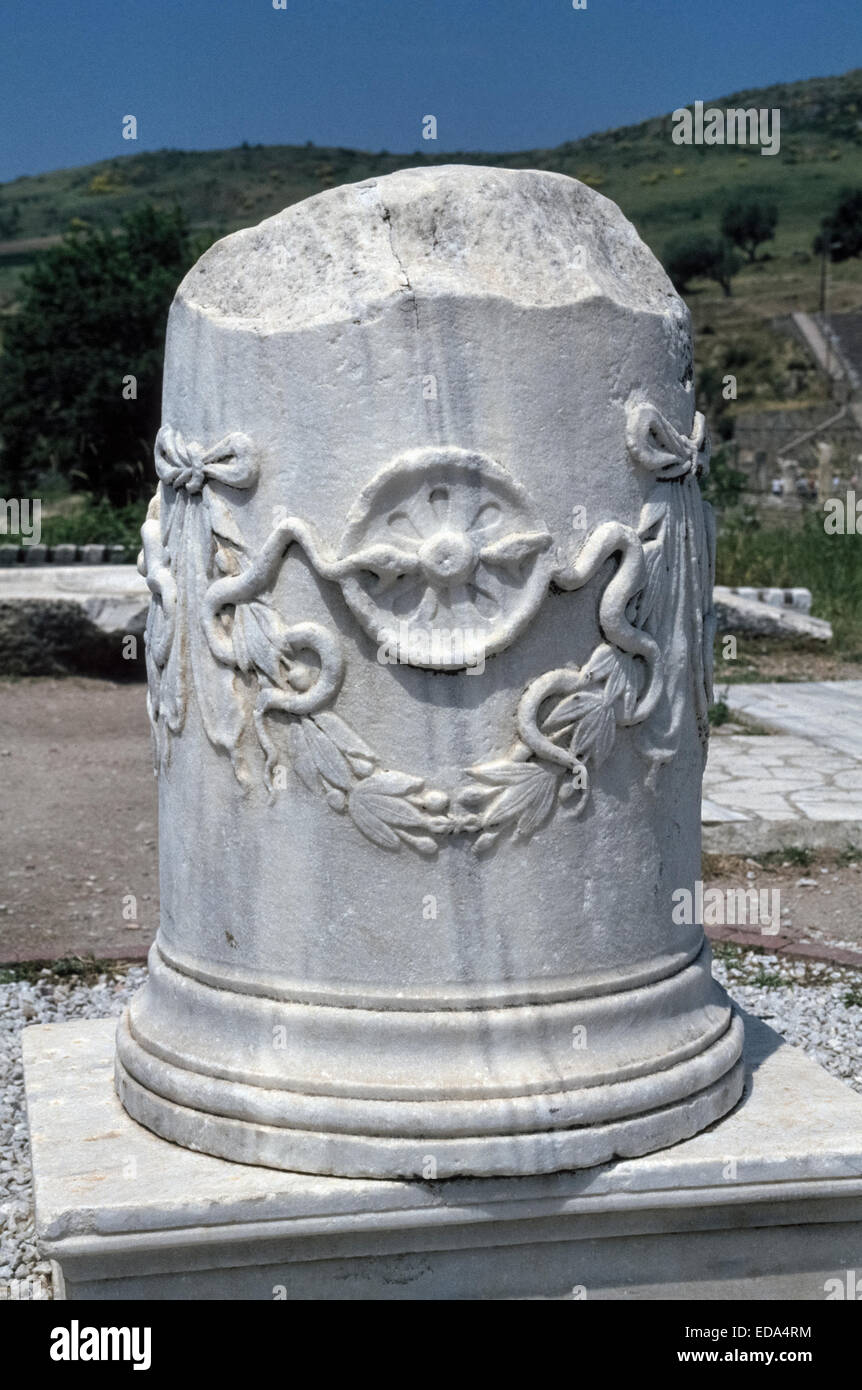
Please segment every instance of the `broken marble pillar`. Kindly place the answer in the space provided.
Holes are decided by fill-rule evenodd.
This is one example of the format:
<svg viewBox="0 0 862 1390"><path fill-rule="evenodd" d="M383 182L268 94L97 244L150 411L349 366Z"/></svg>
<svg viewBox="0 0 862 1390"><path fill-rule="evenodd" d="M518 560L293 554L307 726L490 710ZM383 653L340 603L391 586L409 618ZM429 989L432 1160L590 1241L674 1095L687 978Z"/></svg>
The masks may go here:
<svg viewBox="0 0 862 1390"><path fill-rule="evenodd" d="M833 465L834 447L829 441L821 440L814 445L818 463L817 472L817 495L821 503L831 496L834 492L833 483L834 470Z"/></svg>
<svg viewBox="0 0 862 1390"><path fill-rule="evenodd" d="M770 637L794 639L808 639L825 642L831 641L833 636L831 624L825 620L813 617L809 613L797 610L794 606L783 606L749 597L748 593L722 586L716 586L713 593L717 631L721 633L730 632L752 637Z"/></svg>
<svg viewBox="0 0 862 1390"><path fill-rule="evenodd" d="M800 476L800 465L797 460L780 457L775 458L780 472L784 498L793 498L797 496L796 484Z"/></svg>
<svg viewBox="0 0 862 1390"><path fill-rule="evenodd" d="M382 1178L542 1173L638 1155L688 1137L730 1111L742 1092L742 1025L712 975L702 926L674 922L671 896L700 877L700 799L710 700L713 534L696 480L709 461L703 418L695 412L689 315L658 263L614 204L579 182L551 173L452 166L410 171L325 192L212 246L183 281L171 311L156 462L160 483L143 530L142 568L153 597L148 625L149 699L160 787L161 925L149 978L119 1025L116 1084L129 1115L168 1140L227 1159L313 1173Z"/></svg>

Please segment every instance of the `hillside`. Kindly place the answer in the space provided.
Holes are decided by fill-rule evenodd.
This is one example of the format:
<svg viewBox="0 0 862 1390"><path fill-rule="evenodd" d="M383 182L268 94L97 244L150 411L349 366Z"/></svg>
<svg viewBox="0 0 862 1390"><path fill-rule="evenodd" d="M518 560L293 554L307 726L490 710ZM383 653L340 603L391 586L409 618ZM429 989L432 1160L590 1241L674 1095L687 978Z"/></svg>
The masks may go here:
<svg viewBox="0 0 862 1390"><path fill-rule="evenodd" d="M715 234L723 208L733 195L759 193L779 206L778 232L760 260L736 276L731 300L707 282L688 295L700 336L700 371L740 370L740 398L733 411L793 398L794 406L818 402L823 386L790 341L781 342L771 330L772 320L797 308L818 307L820 265L809 251L821 217L844 186L862 186L862 68L846 74L738 92L706 104L781 109L781 151L765 158L758 148L674 145L670 114L547 149L505 154L453 151L435 153L433 144L404 156L316 146L250 146L197 153L172 150L124 155L92 165L22 178L0 185L0 315L14 311L22 274L37 252L77 220L92 226L113 227L123 212L148 201L163 206L178 204L204 240L253 223L294 202L329 187L414 165L457 161L555 170L582 179L618 203L657 255L680 230ZM830 306L833 310L862 308L862 262L850 261L830 268Z"/></svg>
<svg viewBox="0 0 862 1390"><path fill-rule="evenodd" d="M671 114L550 148L506 154L453 151L437 153L433 143L404 156L316 146L244 146L227 150L129 153L95 164L22 178L0 185L0 241L21 241L60 234L74 217L95 225L112 225L124 210L145 201L180 204L193 224L224 232L254 222L328 186L387 173L412 165L455 161L553 169L582 179L617 201L651 243L691 220L708 220L720 210L730 188L764 190L780 204L784 238L808 246L808 227L837 188L862 177L862 68L844 75L740 92L707 103L721 106L781 108L781 154L772 158L742 147L678 147L671 142Z"/></svg>

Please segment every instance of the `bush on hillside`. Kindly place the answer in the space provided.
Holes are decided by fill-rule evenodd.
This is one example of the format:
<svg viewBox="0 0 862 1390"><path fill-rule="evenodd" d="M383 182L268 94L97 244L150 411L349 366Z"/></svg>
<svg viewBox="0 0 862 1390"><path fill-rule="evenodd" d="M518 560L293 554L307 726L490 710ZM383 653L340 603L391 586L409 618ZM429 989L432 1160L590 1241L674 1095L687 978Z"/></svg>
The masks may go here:
<svg viewBox="0 0 862 1390"><path fill-rule="evenodd" d="M43 253L27 278L20 309L5 329L0 391L0 477L8 494L26 496L45 473L60 474L72 488L123 506L152 490L152 443L159 426L163 349L167 314L176 286L196 256L180 211L161 211L148 206L126 215L117 234L87 227L70 230L60 245Z"/></svg>

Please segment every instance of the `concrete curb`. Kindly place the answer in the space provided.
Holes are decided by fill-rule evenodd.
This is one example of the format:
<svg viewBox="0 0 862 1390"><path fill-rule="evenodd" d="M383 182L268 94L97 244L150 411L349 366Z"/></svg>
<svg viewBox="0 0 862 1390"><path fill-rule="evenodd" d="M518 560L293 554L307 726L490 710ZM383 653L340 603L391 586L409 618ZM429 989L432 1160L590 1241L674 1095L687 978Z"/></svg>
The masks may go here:
<svg viewBox="0 0 862 1390"><path fill-rule="evenodd" d="M744 855L758 855L788 848L844 850L848 848L862 852L862 821L855 819L827 821L815 821L804 818L781 821L762 819L754 816L750 819L702 825L702 849L710 853Z"/></svg>

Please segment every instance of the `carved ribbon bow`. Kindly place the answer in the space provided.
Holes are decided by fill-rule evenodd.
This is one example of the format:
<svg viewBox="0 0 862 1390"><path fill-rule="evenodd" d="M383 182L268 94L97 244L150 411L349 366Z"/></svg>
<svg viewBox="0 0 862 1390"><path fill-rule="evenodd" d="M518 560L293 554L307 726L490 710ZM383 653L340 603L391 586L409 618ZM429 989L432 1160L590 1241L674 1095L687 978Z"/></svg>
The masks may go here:
<svg viewBox="0 0 862 1390"><path fill-rule="evenodd" d="M223 693L201 678L201 648L205 641L196 610L198 586L209 565L213 537L231 526L223 500L206 484L221 484L239 489L251 488L259 470L247 435L232 432L207 451L169 426L161 427L154 449L156 472L162 484L152 501L142 531L143 549L137 565L153 595L146 631L149 706L160 758L165 749L161 722L174 734L184 726L189 681L202 693L202 715L211 728L231 723L235 715ZM225 745L233 729L214 740Z"/></svg>
<svg viewBox="0 0 862 1390"><path fill-rule="evenodd" d="M161 488L152 499L142 531L143 549L138 561L138 567L158 604L154 607L148 627L148 652L158 669L164 665L174 637L176 590L175 558L181 549L177 543L170 547L171 534L176 541L190 543L193 538L186 532L195 529L196 558L205 562L210 523L208 515L203 525L186 528L187 495L201 494L207 481L220 482L236 488L250 488L257 478L257 465L252 456L251 442L244 434L232 433L207 451L169 426L163 426L158 433L154 450L156 471L161 482L179 495L172 506L164 507ZM203 499L208 514L214 501L206 494Z"/></svg>
<svg viewBox="0 0 862 1390"><path fill-rule="evenodd" d="M219 482L234 488L250 488L257 479L258 467L252 455L251 441L243 434L233 432L206 451L197 442L186 440L181 433L168 426L162 426L157 436L155 446L155 468L160 480L178 492L183 489L190 494L200 493L207 481Z"/></svg>
<svg viewBox="0 0 862 1390"><path fill-rule="evenodd" d="M709 471L710 444L705 418L700 412L695 414L692 433L688 435L681 434L656 407L646 402L631 403L627 408L626 440L629 451L636 461L662 480L674 480L690 474L696 477L705 476Z"/></svg>
<svg viewBox="0 0 862 1390"><path fill-rule="evenodd" d="M676 578L662 623L655 633L665 653L665 746L672 742L683 715L693 665L695 670L694 691L695 715L705 757L708 735L708 711L712 698L712 656L715 621L712 595L715 554L715 527L710 504L702 500L695 480L709 472L710 442L704 415L696 412L691 435L682 435L654 405L633 399L627 406L626 441L632 457L661 481L682 479L680 487L668 490L656 488L645 510L665 509L664 533L673 572Z"/></svg>

